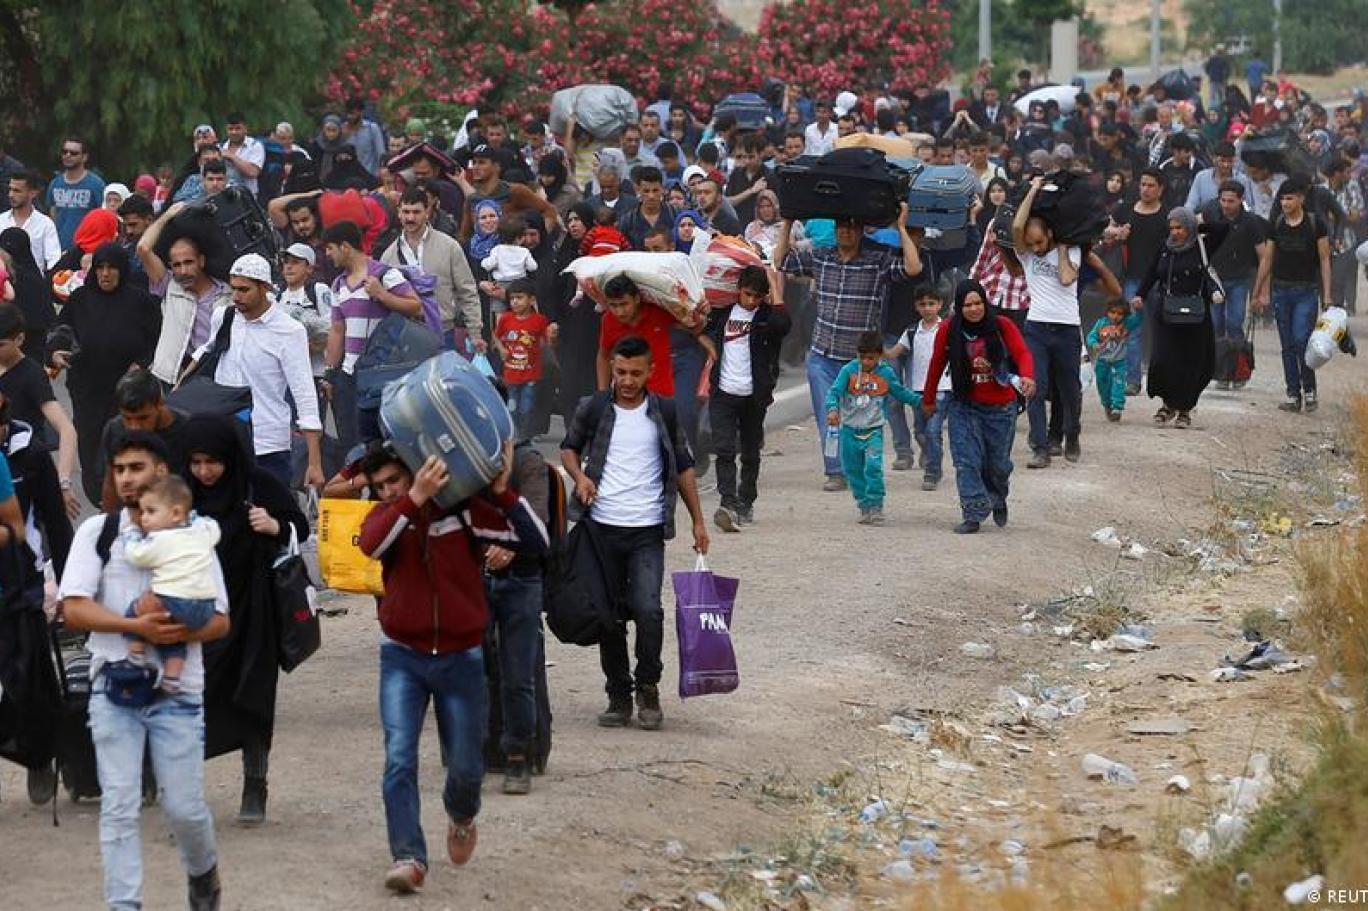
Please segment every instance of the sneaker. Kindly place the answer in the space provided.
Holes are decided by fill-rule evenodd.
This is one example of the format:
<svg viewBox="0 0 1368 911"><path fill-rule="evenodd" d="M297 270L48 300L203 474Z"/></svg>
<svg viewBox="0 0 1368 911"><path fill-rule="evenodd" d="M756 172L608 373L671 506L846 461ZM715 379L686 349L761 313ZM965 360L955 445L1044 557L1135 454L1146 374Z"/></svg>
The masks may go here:
<svg viewBox="0 0 1368 911"><path fill-rule="evenodd" d="M1232 381L1231 388L1234 390L1240 390L1245 388L1247 384L1247 380Z"/></svg>
<svg viewBox="0 0 1368 911"><path fill-rule="evenodd" d="M742 526L754 525L754 517L753 508L744 508L737 511L737 516L738 524Z"/></svg>
<svg viewBox="0 0 1368 911"><path fill-rule="evenodd" d="M1125 391L1125 395L1128 397L1134 397L1139 395L1141 390L1140 384L1136 383L1137 384L1127 384Z"/></svg>
<svg viewBox="0 0 1368 911"><path fill-rule="evenodd" d="M725 507L719 507L716 511L713 518L716 525L723 531L729 533L734 533L739 532L739 520L736 512L729 508Z"/></svg>
<svg viewBox="0 0 1368 911"><path fill-rule="evenodd" d="M1114 423L1120 423L1122 416L1122 412L1118 410L1108 409L1107 414L1107 421Z"/></svg>
<svg viewBox="0 0 1368 911"><path fill-rule="evenodd" d="M899 454L892 463L892 469L896 471L903 471L910 470L913 466L913 458L911 454Z"/></svg>
<svg viewBox="0 0 1368 911"><path fill-rule="evenodd" d="M1153 418L1154 422L1161 425L1165 424L1174 418L1175 412L1166 406L1161 406L1156 412Z"/></svg>
<svg viewBox="0 0 1368 911"><path fill-rule="evenodd" d="M1052 457L1059 457L1064 455L1064 448L1061 441L1054 440L1050 440L1047 449L1048 455Z"/></svg>
<svg viewBox="0 0 1368 911"><path fill-rule="evenodd" d="M1280 411L1292 413L1299 413L1302 409L1302 398L1299 396L1290 396L1287 401L1281 403L1277 406Z"/></svg>
<svg viewBox="0 0 1368 911"><path fill-rule="evenodd" d="M1026 464L1029 469L1041 469L1048 468L1051 463L1051 457L1048 450L1044 449L1036 449Z"/></svg>
<svg viewBox="0 0 1368 911"><path fill-rule="evenodd" d="M1174 423L1175 428L1186 429L1191 426L1191 420L1190 413L1186 411L1179 411Z"/></svg>
<svg viewBox="0 0 1368 911"><path fill-rule="evenodd" d="M630 722L633 712L632 699L628 696L611 696L608 708L597 717L597 724L602 727L616 728L625 726Z"/></svg>
<svg viewBox="0 0 1368 911"><path fill-rule="evenodd" d="M1073 437L1066 441L1064 452L1065 460L1071 463L1077 463L1081 456L1081 450L1080 443L1077 437Z"/></svg>
<svg viewBox="0 0 1368 911"><path fill-rule="evenodd" d="M406 859L394 862L385 876L385 887L391 891L400 894L411 894L420 890L424 883L426 874L425 868L418 860Z"/></svg>
<svg viewBox="0 0 1368 911"><path fill-rule="evenodd" d="M57 790L58 778L53 764L49 763L45 766L38 768L28 768L27 773L27 786L28 796L32 804L38 806L53 800Z"/></svg>
<svg viewBox="0 0 1368 911"><path fill-rule="evenodd" d="M860 516L856 523L858 524L865 525L870 524L870 510L862 507L860 510Z"/></svg>
<svg viewBox="0 0 1368 911"><path fill-rule="evenodd" d="M263 824L266 818L266 806L268 794L267 783L265 779L255 778L246 778L244 782L240 808L236 819L237 825L245 827L257 827Z"/></svg>
<svg viewBox="0 0 1368 911"><path fill-rule="evenodd" d="M663 715L660 705L658 689L657 685L638 685L636 697L638 724L642 730L659 730L663 720Z"/></svg>
<svg viewBox="0 0 1368 911"><path fill-rule="evenodd" d="M188 891L187 906L190 911L219 911L221 899L221 885L216 865L203 874L188 877Z"/></svg>
<svg viewBox="0 0 1368 911"><path fill-rule="evenodd" d="M873 507L868 510L868 518L866 524L873 526L881 526L885 524L885 518L882 507Z"/></svg>
<svg viewBox="0 0 1368 911"><path fill-rule="evenodd" d="M502 786L502 793L510 795L525 795L531 792L531 773L529 765L525 756L519 757L509 757Z"/></svg>
<svg viewBox="0 0 1368 911"><path fill-rule="evenodd" d="M1009 516L1008 507L1004 505L992 510L992 517L995 524L998 528L1007 527Z"/></svg>
<svg viewBox="0 0 1368 911"><path fill-rule="evenodd" d="M453 864L460 866L466 864L471 859L476 847L478 835L476 824L472 818L460 821L453 820L449 824L447 838L447 849L449 858Z"/></svg>
<svg viewBox="0 0 1368 911"><path fill-rule="evenodd" d="M964 535L977 533L980 529L980 523L975 521L966 520L954 527L953 532L956 534Z"/></svg>
<svg viewBox="0 0 1368 911"><path fill-rule="evenodd" d="M1303 400L1303 411L1308 414L1313 413L1318 409L1317 393L1313 390L1305 393Z"/></svg>
<svg viewBox="0 0 1368 911"><path fill-rule="evenodd" d="M1216 390L1226 391L1231 389L1231 382L1226 380L1221 380L1216 382Z"/></svg>
<svg viewBox="0 0 1368 911"><path fill-rule="evenodd" d="M939 477L929 476L924 476L921 487L923 491L933 491L937 489L939 481Z"/></svg>
<svg viewBox="0 0 1368 911"><path fill-rule="evenodd" d="M827 475L822 488L824 492L835 492L847 490L847 483L844 477L840 475Z"/></svg>

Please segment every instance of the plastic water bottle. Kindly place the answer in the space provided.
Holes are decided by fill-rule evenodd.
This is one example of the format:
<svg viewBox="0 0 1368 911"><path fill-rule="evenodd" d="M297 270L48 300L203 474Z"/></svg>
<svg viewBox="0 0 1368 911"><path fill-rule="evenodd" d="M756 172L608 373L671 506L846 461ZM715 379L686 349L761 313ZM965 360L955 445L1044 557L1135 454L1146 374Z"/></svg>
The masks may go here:
<svg viewBox="0 0 1368 911"><path fill-rule="evenodd" d="M1134 786L1138 784L1138 780L1133 770L1127 766L1096 754L1089 753L1082 759L1082 768L1089 778L1100 778L1109 784L1128 786Z"/></svg>
<svg viewBox="0 0 1368 911"><path fill-rule="evenodd" d="M823 452L825 457L831 459L835 459L839 457L840 446L839 441L839 429L834 427L828 427L825 438Z"/></svg>

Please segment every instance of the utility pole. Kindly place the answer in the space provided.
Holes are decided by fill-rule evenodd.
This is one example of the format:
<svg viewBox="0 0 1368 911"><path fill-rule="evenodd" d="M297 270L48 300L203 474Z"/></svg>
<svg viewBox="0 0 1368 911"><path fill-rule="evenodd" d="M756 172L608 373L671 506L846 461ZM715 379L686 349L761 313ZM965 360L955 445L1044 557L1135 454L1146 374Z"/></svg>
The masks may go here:
<svg viewBox="0 0 1368 911"><path fill-rule="evenodd" d="M1273 48L1272 67L1275 75L1282 70L1282 43L1281 34L1282 0L1273 0L1274 15L1273 20Z"/></svg>
<svg viewBox="0 0 1368 911"><path fill-rule="evenodd" d="M990 60L992 51L991 44L991 0L979 0L978 41L978 55L980 60Z"/></svg>
<svg viewBox="0 0 1368 911"><path fill-rule="evenodd" d="M1161 0L1151 0L1150 5L1150 74L1151 82L1155 82L1159 79L1160 61L1160 46Z"/></svg>

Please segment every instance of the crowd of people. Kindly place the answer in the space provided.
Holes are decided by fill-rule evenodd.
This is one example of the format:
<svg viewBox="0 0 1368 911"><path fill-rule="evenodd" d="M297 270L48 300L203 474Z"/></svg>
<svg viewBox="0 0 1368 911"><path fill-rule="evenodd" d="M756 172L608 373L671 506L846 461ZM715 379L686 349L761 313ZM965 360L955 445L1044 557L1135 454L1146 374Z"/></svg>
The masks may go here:
<svg viewBox="0 0 1368 911"><path fill-rule="evenodd" d="M544 554L552 544L546 463L531 444L562 420L559 466L600 556L605 585L636 629L633 667L624 623L599 645L608 703L599 725L661 727L664 551L682 498L696 551L711 546L697 476L716 466L715 528L732 535L756 523L765 421L783 363L805 366L826 490L852 493L861 525L885 524L885 427L896 471L922 470L922 490L939 487L947 437L961 511L960 535L1006 524L1017 418L1027 412L1030 469L1082 458L1083 381L1090 373L1109 423L1141 392L1161 401L1153 422L1187 429L1205 390L1237 388L1249 379L1222 366L1254 317L1271 309L1280 334L1287 412L1315 412L1318 387L1304 353L1319 312L1334 303L1354 311L1368 178L1368 96L1328 111L1281 77L1252 67L1246 96L1221 50L1208 62L1209 88L1129 84L1119 68L1092 89L1041 94L1029 70L1004 94L984 71L962 100L927 85L900 97L867 86L826 100L791 84L770 95L767 125L745 130L729 110L701 120L694 100L664 95L606 140L574 121L559 136L538 118L472 113L455 136L437 135L420 119L388 124L360 99L322 117L316 135L301 142L288 122L258 136L241 114L193 129L184 161L109 182L97 172L98 152L74 134L59 144L60 168L49 176L0 153L9 207L0 216L0 524L6 545L23 541L58 577L65 629L87 632L93 681L90 721L103 795L100 826L108 907L141 907L140 797L146 747L189 880L190 908L218 908L217 852L202 781L205 757L242 753L242 825L264 821L279 669L270 570L280 553L312 532L295 491L375 499L358 545L382 563L380 694L391 890L421 888L430 864L419 818L416 751L428 701L435 702L446 767L447 855L459 865L474 854L490 699L501 705L505 793L527 794L535 761ZM444 347L489 363L516 423L499 475L484 492L449 510L435 503L448 469L438 460L408 466L385 441L374 398L357 378L373 332L394 312L419 321L433 308ZM964 230L909 228L906 207L891 226L784 218L776 169L860 132L906 140L923 163L966 166L981 190ZM740 271L735 305L681 315L653 304L626 275L607 280L597 304L565 270L576 259L626 251L683 252L719 234L743 238L765 263ZM279 260L248 252L214 275L202 243L174 229L181 214L234 186L257 199L278 236ZM1110 217L1105 232L1083 245L1062 241L1040 211L1046 182L1063 172L1095 185ZM175 396L199 376L252 391L250 440L233 418L179 411ZM1305 153L1295 174L1274 168L1246 143L1281 127ZM501 686L487 693L482 644L497 629ZM43 769L30 772L31 797L50 798L57 782ZM69 417L52 390L61 377L71 400ZM79 492L99 514L82 522Z"/></svg>

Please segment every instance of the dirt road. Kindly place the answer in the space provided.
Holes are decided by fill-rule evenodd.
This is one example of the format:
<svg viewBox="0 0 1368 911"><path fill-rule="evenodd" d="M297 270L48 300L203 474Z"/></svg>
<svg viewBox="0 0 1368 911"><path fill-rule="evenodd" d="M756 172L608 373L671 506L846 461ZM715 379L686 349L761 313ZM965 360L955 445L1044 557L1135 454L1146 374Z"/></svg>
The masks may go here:
<svg viewBox="0 0 1368 911"><path fill-rule="evenodd" d="M1323 373L1322 413L1313 417L1277 413L1281 382L1273 332L1264 331L1256 380L1242 392L1207 392L1188 431L1153 428L1149 399L1131 399L1122 424L1105 424L1094 391L1087 391L1082 462L1026 472L1023 418L1018 436L1011 527L965 538L949 534L958 517L951 469L938 492L921 492L919 472L889 473L888 527L860 527L850 495L821 493L812 423L769 434L756 525L742 534L716 538L711 568L742 579L734 629L743 683L736 695L692 700L665 699L666 725L660 733L599 730L592 721L605 702L595 653L550 643L547 651L556 729L550 771L526 798L504 797L493 775L486 784L478 853L469 868L456 870L442 858L441 774L430 726L423 747L424 820L435 860L424 896L406 902L412 908L581 909L640 908L690 887L699 862L770 841L783 831L792 804L768 799L775 791L799 791L877 747L877 726L899 705L960 707L976 703L1041 660L1038 647L1025 637L999 636L997 661L965 660L958 646L1018 625L1017 605L1080 584L1110 559L1088 540L1093 528L1121 524L1137 538L1175 538L1207 517L1212 467L1250 465L1288 439L1303 439L1336 421L1343 395L1366 376L1360 364L1340 357ZM326 622L324 650L282 683L267 826L250 832L233 826L240 774L236 756L215 760L208 767L209 799L218 824L226 909L365 909L393 906L380 881L388 861L379 788L383 752L376 707L377 629L369 602L350 598L348 615ZM0 878L4 909L99 908L98 806L61 803L61 827L53 828L50 809L29 806L18 768L0 766ZM154 811L144 815L147 908L180 907L185 884L164 824ZM667 581L666 687L672 692L677 669ZM693 565L685 540L668 549L671 570Z"/></svg>

